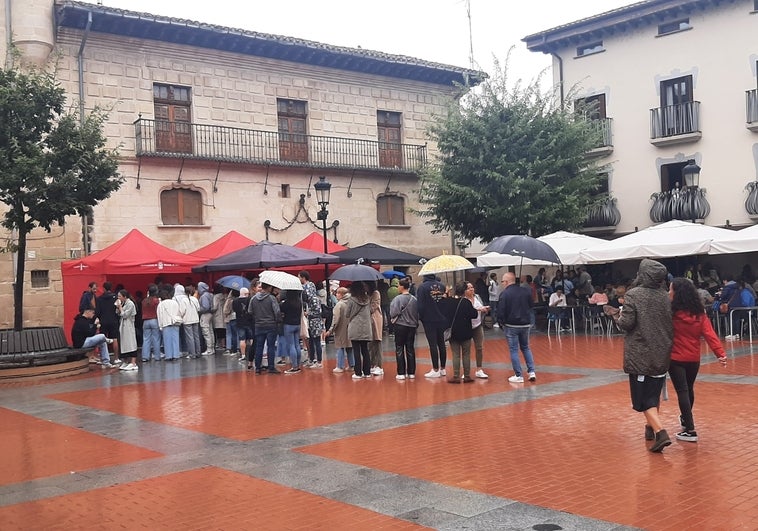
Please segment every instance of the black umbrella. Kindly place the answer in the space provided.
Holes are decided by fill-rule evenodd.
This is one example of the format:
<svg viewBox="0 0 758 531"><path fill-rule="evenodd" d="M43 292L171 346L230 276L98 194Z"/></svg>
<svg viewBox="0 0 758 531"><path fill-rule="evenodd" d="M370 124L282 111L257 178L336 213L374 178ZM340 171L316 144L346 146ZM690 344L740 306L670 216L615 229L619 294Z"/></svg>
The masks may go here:
<svg viewBox="0 0 758 531"><path fill-rule="evenodd" d="M540 260L557 264L561 264L560 258L550 245L540 240L524 235L505 235L497 238L491 242L484 248L484 252L494 252L536 260Z"/></svg>
<svg viewBox="0 0 758 531"><path fill-rule="evenodd" d="M264 240L258 243L233 252L192 268L195 273L219 271L239 271L270 268L275 267L322 264L327 263L335 263L339 261L337 257L333 255L320 253L287 245L272 242Z"/></svg>
<svg viewBox="0 0 758 531"><path fill-rule="evenodd" d="M333 254L339 257L340 263L354 263L361 259L366 262L377 262L386 265L411 265L418 264L423 257L413 254L386 247L373 243L368 243L363 245L336 252Z"/></svg>
<svg viewBox="0 0 758 531"><path fill-rule="evenodd" d="M360 281L376 281L385 277L375 269L371 267L357 264L343 266L334 271L329 278L332 280L336 280L353 282Z"/></svg>
<svg viewBox="0 0 758 531"><path fill-rule="evenodd" d="M505 235L497 238L491 242L484 248L484 252L495 252L520 257L522 262L519 268L519 277L520 277L524 258L549 262L556 264L561 264L560 258L552 247L548 244L538 239L523 235Z"/></svg>

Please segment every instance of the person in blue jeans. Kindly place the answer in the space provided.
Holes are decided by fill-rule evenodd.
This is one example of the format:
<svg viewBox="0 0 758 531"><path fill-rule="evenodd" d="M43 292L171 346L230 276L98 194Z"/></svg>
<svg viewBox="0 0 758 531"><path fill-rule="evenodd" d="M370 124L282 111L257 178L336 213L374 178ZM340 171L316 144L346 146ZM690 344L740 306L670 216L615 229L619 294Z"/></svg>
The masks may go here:
<svg viewBox="0 0 758 531"><path fill-rule="evenodd" d="M248 312L253 316L255 340L255 374L262 374L262 359L265 344L267 348L267 359L268 365L267 372L271 374L281 374L275 366L277 331L277 323L281 322L281 312L279 302L276 297L277 288L261 282L261 290L251 298Z"/></svg>
<svg viewBox="0 0 758 531"><path fill-rule="evenodd" d="M514 272L504 273L502 280L503 288L498 299L497 312L497 319L498 323L504 331L509 348L512 366L515 374L507 379L512 383L523 383L524 379L519 354L520 349L527 366L528 378L530 382L536 381L536 376L533 355L529 345L529 339L532 312L531 307L532 296L530 287L526 288L516 285Z"/></svg>

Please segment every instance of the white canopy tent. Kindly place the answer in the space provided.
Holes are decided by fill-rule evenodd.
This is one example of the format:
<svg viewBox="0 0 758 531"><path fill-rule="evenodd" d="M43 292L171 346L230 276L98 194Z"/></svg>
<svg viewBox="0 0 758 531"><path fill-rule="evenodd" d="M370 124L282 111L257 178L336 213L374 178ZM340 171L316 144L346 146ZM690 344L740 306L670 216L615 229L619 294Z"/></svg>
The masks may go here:
<svg viewBox="0 0 758 531"><path fill-rule="evenodd" d="M734 232L726 229L676 220L672 220L661 224L652 226L637 232L582 250L580 255L589 263L599 263L630 259L653 258L661 258L707 254L711 248L711 241L721 238L726 238Z"/></svg>
<svg viewBox="0 0 758 531"><path fill-rule="evenodd" d="M586 263L579 252L583 249L595 246L605 242L601 239L564 231L560 231L536 238L552 246L558 255L563 265L576 265ZM497 267L522 265L526 266L543 266L554 265L550 262L528 259L515 256L491 252L477 257L477 267Z"/></svg>
<svg viewBox="0 0 758 531"><path fill-rule="evenodd" d="M758 251L758 225L754 225L738 231L729 231L728 235L714 239L711 243L709 254L714 255L721 254L745 253Z"/></svg>

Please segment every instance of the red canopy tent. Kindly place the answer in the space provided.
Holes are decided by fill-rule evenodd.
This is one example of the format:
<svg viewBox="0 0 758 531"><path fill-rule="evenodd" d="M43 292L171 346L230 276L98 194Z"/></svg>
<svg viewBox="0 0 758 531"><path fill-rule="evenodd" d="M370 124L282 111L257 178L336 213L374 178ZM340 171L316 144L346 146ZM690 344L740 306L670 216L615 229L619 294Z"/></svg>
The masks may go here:
<svg viewBox="0 0 758 531"><path fill-rule="evenodd" d="M154 281L156 276L161 276L165 282L177 282L186 283L189 276L194 280L196 275L192 275L191 268L208 260L188 255L164 246L149 238L135 228L126 235L108 247L84 258L65 261L61 263L63 285L64 313L65 319L64 330L69 334L71 321L77 313L80 298L90 282L97 282L100 287L106 279L115 285L122 284L132 294L137 290L146 291L147 286Z"/></svg>
<svg viewBox="0 0 758 531"><path fill-rule="evenodd" d="M255 245L256 242L243 235L236 231L232 230L223 236L207 245L189 253L189 256L197 257L209 261L251 245Z"/></svg>

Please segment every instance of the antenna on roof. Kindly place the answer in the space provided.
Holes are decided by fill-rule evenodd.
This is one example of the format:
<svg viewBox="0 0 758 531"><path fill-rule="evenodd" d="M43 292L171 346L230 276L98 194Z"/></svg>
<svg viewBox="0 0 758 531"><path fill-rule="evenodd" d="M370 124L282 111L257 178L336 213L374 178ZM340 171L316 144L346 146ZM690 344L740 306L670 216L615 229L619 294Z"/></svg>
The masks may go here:
<svg viewBox="0 0 758 531"><path fill-rule="evenodd" d="M474 64L473 41L472 31L471 14L471 0L466 0L466 5L468 22L469 34L469 44L470 48L469 53L470 68L474 70Z"/></svg>

